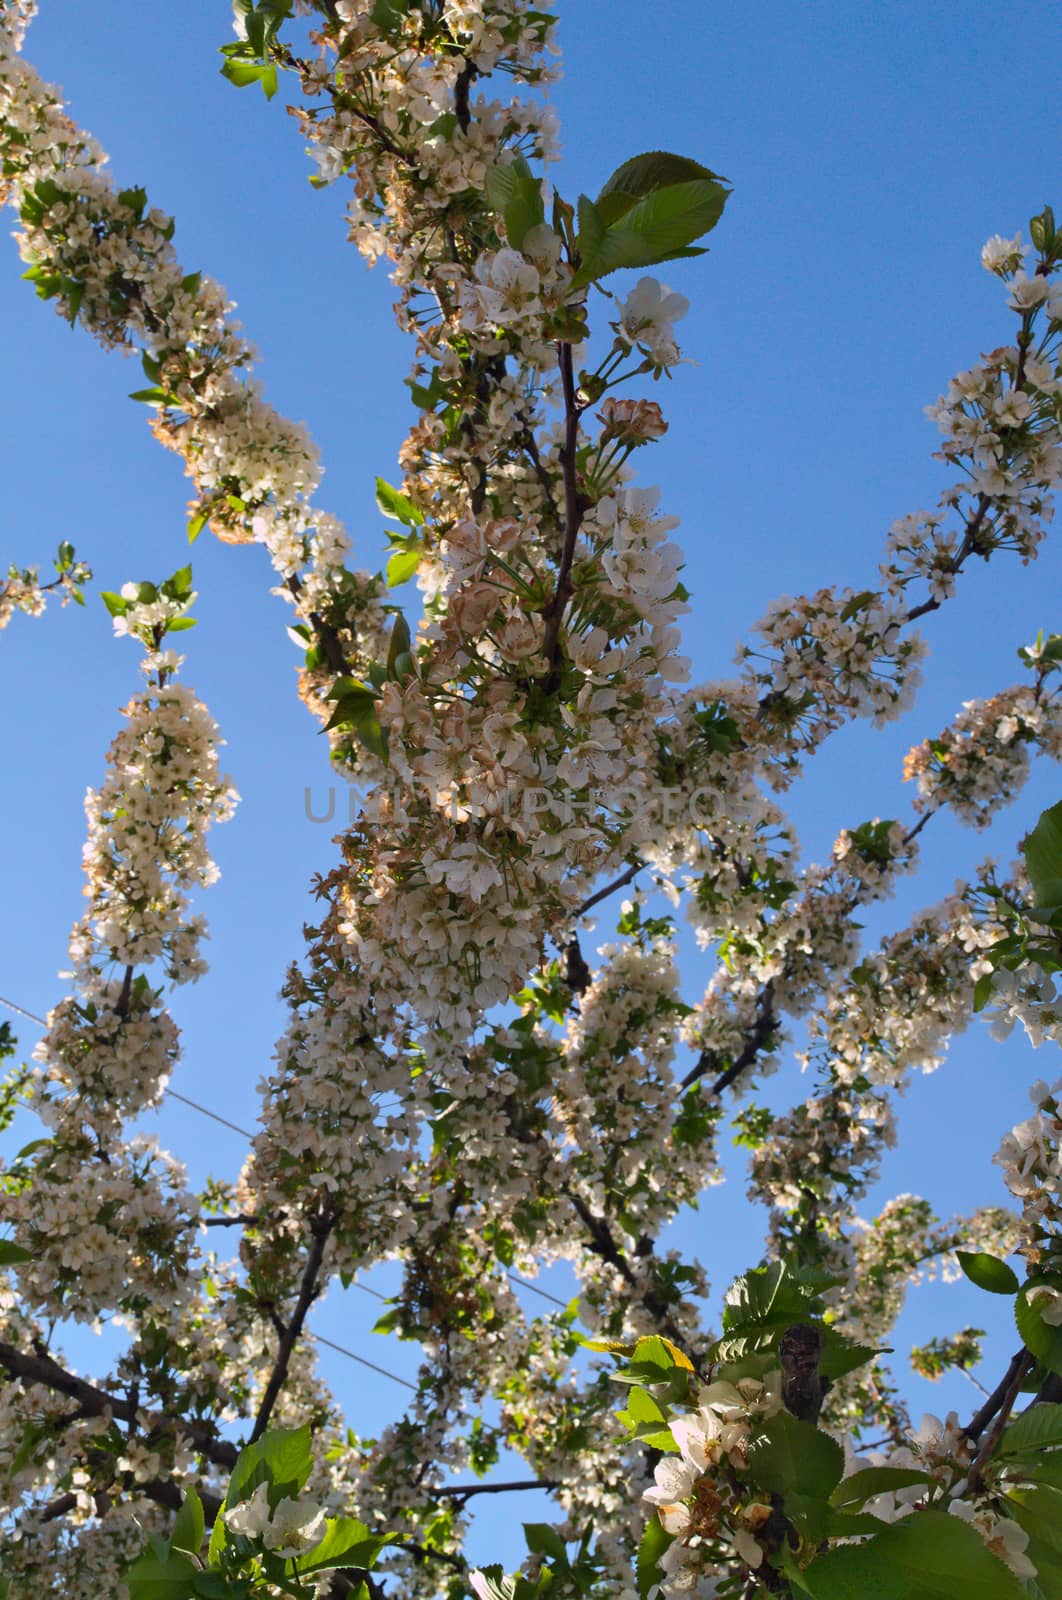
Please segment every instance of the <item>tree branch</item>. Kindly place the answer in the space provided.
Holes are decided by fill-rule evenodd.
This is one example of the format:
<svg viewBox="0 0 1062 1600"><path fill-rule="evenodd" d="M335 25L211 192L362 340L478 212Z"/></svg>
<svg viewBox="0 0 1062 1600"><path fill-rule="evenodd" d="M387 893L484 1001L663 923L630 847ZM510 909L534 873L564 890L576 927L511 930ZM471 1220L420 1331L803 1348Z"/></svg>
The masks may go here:
<svg viewBox="0 0 1062 1600"><path fill-rule="evenodd" d="M564 539L554 594L542 612L546 625L543 653L552 672L556 665L561 624L565 608L572 592L571 575L576 543L583 514L577 488L576 461L580 410L576 398L573 366L572 345L563 342L558 345L558 357L565 407L565 437L561 455L564 485L565 513Z"/></svg>
<svg viewBox="0 0 1062 1600"><path fill-rule="evenodd" d="M551 1490L559 1487L559 1481L534 1479L470 1484L433 1488L429 1491L434 1498L456 1498L465 1499L476 1495L535 1490Z"/></svg>
<svg viewBox="0 0 1062 1600"><path fill-rule="evenodd" d="M774 1011L774 980L770 979L763 986L757 1000L756 1014L741 1051L712 1084L708 1092L717 1097L755 1062L758 1055L778 1028L780 1020ZM718 1062L718 1052L703 1050L696 1064L680 1082L680 1091L685 1091L709 1072Z"/></svg>
<svg viewBox="0 0 1062 1600"><path fill-rule="evenodd" d="M583 901L573 914L573 918L580 918L591 909L613 893L629 884L639 871L643 870L645 863L636 861L614 880Z"/></svg>
<svg viewBox="0 0 1062 1600"><path fill-rule="evenodd" d="M1004 1427L1010 1415L1025 1378L1035 1365L1035 1359L1025 1348L1012 1360L1000 1399L995 1420L981 1448L971 1466L967 1481L967 1494L975 1494L980 1484L984 1469L996 1449Z"/></svg>
<svg viewBox="0 0 1062 1600"><path fill-rule="evenodd" d="M312 1241L295 1306L290 1319L282 1328L277 1354L248 1443L255 1443L265 1431L287 1376L292 1355L310 1308L320 1291L318 1280L327 1241L335 1225L335 1213L328 1209L309 1223Z"/></svg>
<svg viewBox="0 0 1062 1600"><path fill-rule="evenodd" d="M85 1416L96 1417L109 1415L120 1421L130 1423L136 1420L139 1408L130 1402L98 1388L64 1369L42 1349L31 1355L4 1341L0 1341L0 1366L25 1384L41 1386L75 1400ZM213 1429L198 1423L170 1417L160 1413L146 1413L146 1431L172 1434L182 1430L203 1456L215 1465L231 1469L239 1455L236 1446L217 1437Z"/></svg>
<svg viewBox="0 0 1062 1600"><path fill-rule="evenodd" d="M979 1439L984 1430L1000 1410L1006 1400L1009 1389L1016 1373L1023 1370L1028 1354L1024 1346L1012 1356L1003 1378L963 1431L967 1439L973 1444Z"/></svg>

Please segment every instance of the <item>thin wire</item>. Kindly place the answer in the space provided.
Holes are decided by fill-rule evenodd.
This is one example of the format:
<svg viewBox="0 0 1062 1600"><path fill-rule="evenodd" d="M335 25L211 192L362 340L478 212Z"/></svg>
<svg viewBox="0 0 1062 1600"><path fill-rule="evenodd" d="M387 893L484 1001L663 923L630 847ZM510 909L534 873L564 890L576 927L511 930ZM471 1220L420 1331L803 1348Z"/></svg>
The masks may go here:
<svg viewBox="0 0 1062 1600"><path fill-rule="evenodd" d="M393 1381L414 1392L418 1392L416 1385L394 1374L327 1338L311 1330L307 1330L309 1337L319 1344L324 1346L379 1374L389 1378Z"/></svg>
<svg viewBox="0 0 1062 1600"><path fill-rule="evenodd" d="M250 1140L254 1138L253 1134L228 1119L201 1105L170 1088L165 1088L164 1093L167 1097L177 1101Z"/></svg>
<svg viewBox="0 0 1062 1600"><path fill-rule="evenodd" d="M165 1096L179 1102L251 1141L255 1137L252 1133L217 1113L168 1087L164 1091ZM566 1302L515 1273L510 1272L505 1275L512 1282L520 1285L532 1293L563 1310L568 1306ZM0 1004L44 1028L48 1027L46 1020L0 995ZM364 1284L354 1282L352 1286L382 1301L389 1298Z"/></svg>
<svg viewBox="0 0 1062 1600"><path fill-rule="evenodd" d="M38 1024L43 1027L47 1026L45 1020L10 1000L0 995L0 1003L6 1006L13 1011Z"/></svg>

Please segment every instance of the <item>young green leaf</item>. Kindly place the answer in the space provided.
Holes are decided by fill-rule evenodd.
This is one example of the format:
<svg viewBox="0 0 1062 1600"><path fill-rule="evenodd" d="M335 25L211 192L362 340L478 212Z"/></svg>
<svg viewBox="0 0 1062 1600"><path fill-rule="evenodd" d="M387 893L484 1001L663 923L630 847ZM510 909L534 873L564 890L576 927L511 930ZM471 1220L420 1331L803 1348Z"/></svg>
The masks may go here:
<svg viewBox="0 0 1062 1600"><path fill-rule="evenodd" d="M386 570L386 577L389 587L396 587L406 582L416 574L424 553L420 547L412 547L397 552L388 559Z"/></svg>
<svg viewBox="0 0 1062 1600"><path fill-rule="evenodd" d="M1018 1295L1015 1304L1015 1320L1020 1337L1028 1350L1033 1355L1053 1372L1062 1374L1062 1327L1046 1322L1040 1307L1040 1296L1035 1294L1036 1285L1027 1284Z"/></svg>
<svg viewBox="0 0 1062 1600"><path fill-rule="evenodd" d="M673 1542L673 1536L666 1532L657 1516L653 1515L647 1523L638 1549L636 1561L636 1576L638 1593L641 1600L645 1600L650 1590L661 1583L663 1576L658 1562Z"/></svg>
<svg viewBox="0 0 1062 1600"><path fill-rule="evenodd" d="M652 151L630 158L612 173L600 190L597 198L599 203L606 195L616 192L639 198L656 190L679 183L706 179L722 183L727 181L693 159L661 151Z"/></svg>
<svg viewBox="0 0 1062 1600"><path fill-rule="evenodd" d="M205 1530L205 1516L201 1501L194 1487L188 1489L176 1517L171 1537L171 1549L198 1556L203 1541Z"/></svg>
<svg viewBox="0 0 1062 1600"><path fill-rule="evenodd" d="M956 1256L963 1272L975 1285L989 1292L1008 1295L1016 1294L1020 1286L1019 1279L1011 1267L1004 1261L986 1252L971 1252L956 1250Z"/></svg>
<svg viewBox="0 0 1062 1600"><path fill-rule="evenodd" d="M124 1580L131 1600L190 1600L195 1593L194 1584L197 1569L186 1555L176 1552L161 1557L156 1548L147 1550L129 1569Z"/></svg>
<svg viewBox="0 0 1062 1600"><path fill-rule="evenodd" d="M621 268L650 266L688 252L690 246L719 222L729 192L713 179L695 179L652 191L626 209L617 191L606 195L599 206L584 196L580 197L578 246L581 263L571 282L572 289L582 287Z"/></svg>
<svg viewBox="0 0 1062 1600"><path fill-rule="evenodd" d="M319 1544L298 1559L299 1574L308 1574L335 1568L371 1568L383 1548L400 1537L396 1533L382 1534L373 1533L366 1525L355 1519L342 1517L328 1520L326 1534Z"/></svg>
<svg viewBox="0 0 1062 1600"><path fill-rule="evenodd" d="M545 214L540 181L522 156L507 164L496 163L487 169L484 182L484 190L491 209L503 217L508 242L515 250L521 250L528 231L544 222Z"/></svg>
<svg viewBox="0 0 1062 1600"><path fill-rule="evenodd" d="M812 1423L799 1420L783 1410L768 1420L760 1432L751 1438L748 1450L748 1471L753 1480L765 1490L782 1495L791 1490L822 1499L829 1497L841 1479L844 1468L844 1453L840 1445Z"/></svg>
<svg viewBox="0 0 1062 1600"><path fill-rule="evenodd" d="M409 499L380 477L375 480L377 506L384 515L407 526L421 526L424 522L424 515Z"/></svg>
<svg viewBox="0 0 1062 1600"><path fill-rule="evenodd" d="M1037 907L1053 906L1062 903L1062 801L1042 813L1036 825L1025 840L1024 851L1026 866L1034 891Z"/></svg>
<svg viewBox="0 0 1062 1600"><path fill-rule="evenodd" d="M927 1510L908 1515L865 1543L833 1549L805 1567L800 1580L814 1600L934 1600L1028 1600L1026 1591L1002 1561L989 1552L977 1530L959 1518L941 1511Z"/></svg>
<svg viewBox="0 0 1062 1600"><path fill-rule="evenodd" d="M863 1505L869 1499L918 1484L931 1485L935 1482L929 1474L915 1469L880 1467L872 1467L857 1472L841 1480L830 1496L830 1503L838 1509L850 1510Z"/></svg>
<svg viewBox="0 0 1062 1600"><path fill-rule="evenodd" d="M1062 1405L1042 1403L1031 1405L1019 1416L1010 1422L1003 1434L998 1448L1000 1456L1016 1456L1041 1450L1062 1449Z"/></svg>

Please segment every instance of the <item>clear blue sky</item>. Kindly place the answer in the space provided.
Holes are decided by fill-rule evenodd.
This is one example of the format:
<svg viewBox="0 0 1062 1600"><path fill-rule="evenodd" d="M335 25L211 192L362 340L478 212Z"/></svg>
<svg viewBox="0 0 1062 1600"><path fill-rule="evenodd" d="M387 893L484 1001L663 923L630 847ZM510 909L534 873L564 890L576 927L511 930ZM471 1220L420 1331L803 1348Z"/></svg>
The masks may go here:
<svg viewBox="0 0 1062 1600"><path fill-rule="evenodd" d="M1014 231L1057 192L1059 118L1043 72L1055 13L1029 0L998 7L918 0L743 4L561 2L565 79L555 92L566 152L554 179L566 194L595 190L619 160L648 147L689 153L730 178L735 190L708 256L665 273L694 303L678 333L690 358L664 396L672 431L642 462L681 521L694 609L687 636L697 678L727 673L737 640L777 593L873 579L885 530L897 515L930 503L940 482L933 427L921 415L954 371L1012 334L998 286L977 264L984 237ZM25 53L69 94L74 116L103 142L122 185L140 183L177 221L176 245L189 270L206 269L237 299L271 401L311 427L328 469L320 502L347 521L363 565L377 565L384 543L371 483L389 475L412 413L403 379L410 352L390 320L390 286L343 242L342 189L312 192L298 136L282 108L220 79L216 49L231 36L227 1L45 0ZM332 863L331 829L305 820L305 786L322 802L330 779L325 748L293 692L296 661L262 551L221 546L204 534L193 551L199 599L186 669L228 738L227 764L244 798L235 822L213 836L224 878L203 903L212 929L212 974L174 1001L186 1053L174 1087L247 1126L283 1018L275 997L287 962L298 953L310 875ZM3 559L46 564L59 538L69 538L97 570L95 589L167 574L187 559L181 465L155 444L127 393L141 382L138 365L104 353L38 303L20 276L7 213L0 245L0 307L6 380L0 388ZM5 782L0 790L6 893L0 992L41 1013L59 998L69 925L80 912L81 801L138 675L135 647L113 639L95 592L86 608L13 621L0 646ZM959 597L926 626L933 652L919 705L898 728L845 731L818 757L791 807L809 858L824 853L840 825L908 813L899 768L908 745L943 726L964 699L991 693L1018 678L1015 649L1039 628L1062 629L1057 549L1029 572L1000 560L963 578ZM1025 1085L1058 1069L1018 1042L1002 1050L975 1029L938 1074L911 1087L901 1120L905 1146L889 1160L877 1202L902 1189L926 1194L943 1214L1003 1196L990 1159L1002 1131L1026 1112ZM934 824L919 885L873 922L874 936L945 891L989 851L1005 858L1042 807L1058 798L1058 772L1043 771L989 838ZM759 1251L760 1216L748 1217L738 1161L735 1180L675 1229L675 1241L702 1251L718 1290ZM963 1287L916 1292L895 1341L901 1353L917 1338L987 1319L996 1368L1013 1345L1005 1311ZM206 1173L235 1174L241 1141L170 1102L152 1123L199 1183ZM413 1371L412 1350L372 1336L373 1302L350 1291L316 1310L318 1328L400 1373ZM362 1433L392 1415L402 1391L327 1355L323 1363ZM974 1394L960 1377L938 1386L910 1378L912 1409L967 1409ZM509 1525L534 1510L492 1505L480 1552L512 1557ZM775 1082L783 1099L801 1094L793 1064ZM695 995L708 973L691 954L685 985ZM93 1366L92 1347L78 1340L78 1363Z"/></svg>

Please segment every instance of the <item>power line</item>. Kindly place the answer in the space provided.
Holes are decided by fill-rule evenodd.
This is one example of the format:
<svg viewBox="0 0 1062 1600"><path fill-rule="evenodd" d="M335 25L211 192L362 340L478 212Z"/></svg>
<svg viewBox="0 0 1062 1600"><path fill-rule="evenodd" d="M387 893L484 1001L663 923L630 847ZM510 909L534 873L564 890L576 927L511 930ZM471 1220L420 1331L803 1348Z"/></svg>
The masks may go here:
<svg viewBox="0 0 1062 1600"><path fill-rule="evenodd" d="M379 1374L384 1376L414 1392L418 1392L416 1385L392 1373L355 1353L347 1348L311 1330L306 1330L308 1334L315 1342L326 1347Z"/></svg>
<svg viewBox="0 0 1062 1600"><path fill-rule="evenodd" d="M251 1141L255 1136L248 1130L171 1088L167 1087L163 1092L165 1096L178 1102ZM516 1273L506 1272L506 1278L561 1309L566 1309L566 1302ZM0 1003L43 1028L47 1027L46 1020L1 995ZM389 1298L370 1287L355 1281L352 1286L383 1301Z"/></svg>

